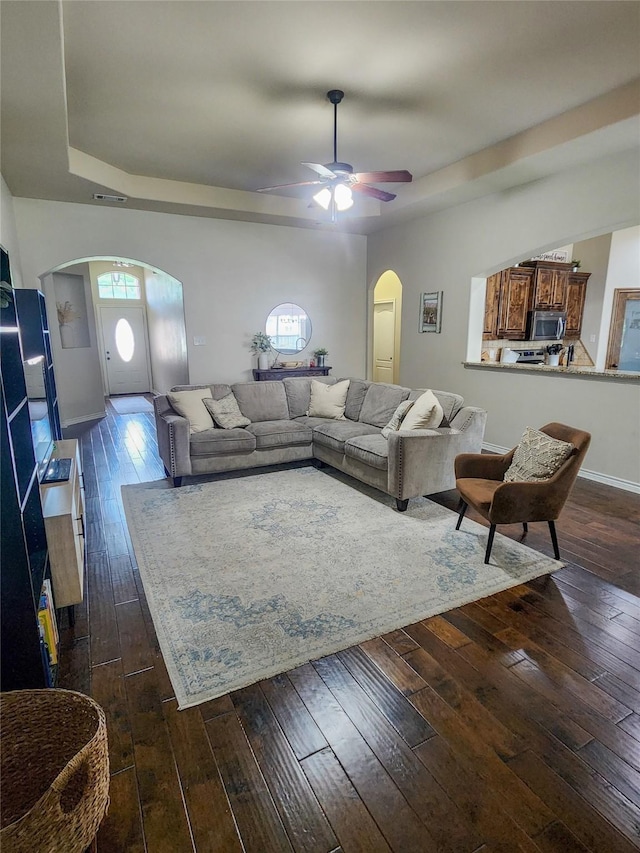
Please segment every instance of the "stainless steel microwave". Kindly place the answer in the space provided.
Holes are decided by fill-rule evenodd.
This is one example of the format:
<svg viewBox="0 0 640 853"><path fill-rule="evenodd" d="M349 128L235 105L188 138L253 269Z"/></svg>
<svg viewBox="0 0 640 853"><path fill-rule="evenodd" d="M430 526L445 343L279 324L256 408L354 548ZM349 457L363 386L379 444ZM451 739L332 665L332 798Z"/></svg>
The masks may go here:
<svg viewBox="0 0 640 853"><path fill-rule="evenodd" d="M566 312L535 310L528 312L526 339L531 341L544 340L560 340L564 338L566 327Z"/></svg>

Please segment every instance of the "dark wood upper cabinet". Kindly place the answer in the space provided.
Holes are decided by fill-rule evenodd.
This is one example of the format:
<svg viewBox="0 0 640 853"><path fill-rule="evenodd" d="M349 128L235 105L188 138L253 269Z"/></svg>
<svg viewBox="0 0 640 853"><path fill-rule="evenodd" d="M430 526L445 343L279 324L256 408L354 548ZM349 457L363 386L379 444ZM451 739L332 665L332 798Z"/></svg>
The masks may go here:
<svg viewBox="0 0 640 853"><path fill-rule="evenodd" d="M580 338L586 292L587 282L591 273L582 272L569 272L567 280L566 293L566 303L567 322L565 334L565 338Z"/></svg>
<svg viewBox="0 0 640 853"><path fill-rule="evenodd" d="M488 340L495 339L498 333L500 298L502 285L502 272L498 272L487 279L486 292L483 334L483 339Z"/></svg>
<svg viewBox="0 0 640 853"><path fill-rule="evenodd" d="M524 340L526 336L527 313L530 308L531 294L533 283L533 270L525 267L514 267L503 271L498 326L498 337L514 340Z"/></svg>
<svg viewBox="0 0 640 853"><path fill-rule="evenodd" d="M553 266L547 265L535 266L532 300L532 310L564 310L566 302L566 290L570 265L557 264ZM543 262L535 262L540 265Z"/></svg>

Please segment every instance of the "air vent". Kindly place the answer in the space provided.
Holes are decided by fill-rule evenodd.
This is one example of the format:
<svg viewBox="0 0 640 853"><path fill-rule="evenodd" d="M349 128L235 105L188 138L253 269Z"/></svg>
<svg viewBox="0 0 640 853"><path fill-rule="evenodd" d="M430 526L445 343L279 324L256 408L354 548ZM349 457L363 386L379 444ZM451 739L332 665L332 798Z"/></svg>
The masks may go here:
<svg viewBox="0 0 640 853"><path fill-rule="evenodd" d="M94 193L92 197L96 200L121 203L126 203L128 200L128 198L123 196L114 195L99 193Z"/></svg>

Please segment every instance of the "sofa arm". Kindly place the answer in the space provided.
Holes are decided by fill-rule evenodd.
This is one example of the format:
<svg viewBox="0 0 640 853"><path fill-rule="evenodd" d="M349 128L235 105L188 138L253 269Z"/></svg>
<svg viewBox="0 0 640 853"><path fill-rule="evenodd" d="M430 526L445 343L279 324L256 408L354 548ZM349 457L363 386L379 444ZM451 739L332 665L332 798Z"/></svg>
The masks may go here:
<svg viewBox="0 0 640 853"><path fill-rule="evenodd" d="M401 500L422 495L427 495L455 488L455 459L458 454L470 451L480 451L487 414L484 410L473 407L465 407L455 417L450 428L418 430L400 430L389 435L388 440L388 490L391 495Z"/></svg>
<svg viewBox="0 0 640 853"><path fill-rule="evenodd" d="M192 474L192 469L190 455L190 427L187 419L175 413L166 396L160 395L154 398L154 410L159 454L166 470L172 478Z"/></svg>
<svg viewBox="0 0 640 853"><path fill-rule="evenodd" d="M511 463L514 451L503 455L472 453L463 453L458 455L455 460L455 473L456 479L475 478L502 481L505 473Z"/></svg>

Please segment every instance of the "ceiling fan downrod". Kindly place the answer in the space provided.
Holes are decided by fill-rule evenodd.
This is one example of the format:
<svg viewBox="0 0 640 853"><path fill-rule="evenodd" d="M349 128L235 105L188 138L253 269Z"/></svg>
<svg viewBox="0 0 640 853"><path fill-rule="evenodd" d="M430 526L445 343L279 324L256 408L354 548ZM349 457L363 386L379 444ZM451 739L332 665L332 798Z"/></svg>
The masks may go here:
<svg viewBox="0 0 640 853"><path fill-rule="evenodd" d="M344 91L335 89L327 92L327 98L334 106L334 123L333 146L334 162L326 166L335 172L344 172L349 174L353 172L353 168L350 164L337 162L337 110L338 104L344 99Z"/></svg>

